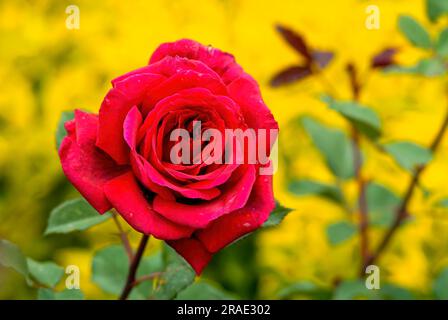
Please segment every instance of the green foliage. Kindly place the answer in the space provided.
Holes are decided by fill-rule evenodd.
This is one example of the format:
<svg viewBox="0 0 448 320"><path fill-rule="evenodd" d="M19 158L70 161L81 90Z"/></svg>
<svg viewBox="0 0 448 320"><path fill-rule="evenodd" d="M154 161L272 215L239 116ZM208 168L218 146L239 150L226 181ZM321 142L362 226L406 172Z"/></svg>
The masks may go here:
<svg viewBox="0 0 448 320"><path fill-rule="evenodd" d="M344 201L343 195L340 189L336 186L322 183L311 180L294 180L289 183L288 188L294 194L299 196L314 195L322 197L326 199L337 203L341 205Z"/></svg>
<svg viewBox="0 0 448 320"><path fill-rule="evenodd" d="M369 290L365 285L364 281L360 280L347 280L339 284L334 292L333 299L336 300L340 300L363 299L376 299L377 295L375 290Z"/></svg>
<svg viewBox="0 0 448 320"><path fill-rule="evenodd" d="M176 300L233 300L234 298L229 294L221 289L220 289L205 282L196 282L182 291L177 295Z"/></svg>
<svg viewBox="0 0 448 320"><path fill-rule="evenodd" d="M63 139L66 135L66 131L64 126L65 122L74 119L74 112L72 111L64 111L66 112L62 112L57 126L56 135L56 144L58 151Z"/></svg>
<svg viewBox="0 0 448 320"><path fill-rule="evenodd" d="M114 245L98 251L94 257L92 265L92 281L98 285L104 291L115 295L119 295L125 285L129 268L129 260L127 255L123 246L119 245ZM160 253L152 256L142 258L142 260L137 271L137 279L141 276L163 271L163 264ZM152 293L152 281L147 280L135 287L131 292L130 299L147 299Z"/></svg>
<svg viewBox="0 0 448 320"><path fill-rule="evenodd" d="M439 35L436 45L436 48L437 54L444 58L448 58L448 28L445 28Z"/></svg>
<svg viewBox="0 0 448 320"><path fill-rule="evenodd" d="M93 259L92 266L92 281L98 285L103 290L109 293L118 295L124 287L129 266L129 260L122 245L115 245L114 246L108 247L101 250L96 253Z"/></svg>
<svg viewBox="0 0 448 320"><path fill-rule="evenodd" d="M412 66L401 66L395 65L385 69L387 73L407 74L422 75L420 76L433 77L443 75L445 72L445 65L440 59L434 58L421 59L418 63Z"/></svg>
<svg viewBox="0 0 448 320"><path fill-rule="evenodd" d="M413 293L406 289L392 284L384 284L378 292L381 299L392 300L411 300L415 299L415 297Z"/></svg>
<svg viewBox="0 0 448 320"><path fill-rule="evenodd" d="M79 290L72 290L66 289L60 292L56 292L51 289L53 287L60 281L64 273L63 268L52 262L39 262L24 256L16 245L6 240L0 240L0 265L12 268L27 278L27 284L31 286L34 282L30 280L30 278L42 285L51 288L39 288L38 293L38 299L43 300L79 300L83 299L83 293Z"/></svg>
<svg viewBox="0 0 448 320"><path fill-rule="evenodd" d="M137 278L150 275L154 275L153 279L150 279L142 282L137 286L134 289L130 296L131 299L147 299L152 296L155 285L159 280L159 276L156 274L163 272L164 268L164 263L163 259L162 252L159 251L154 254L149 256L143 257L138 268L137 273Z"/></svg>
<svg viewBox="0 0 448 320"><path fill-rule="evenodd" d="M159 299L172 299L176 297L178 293L185 289L192 284L195 278L195 273L188 263L171 248L164 244L163 252L164 269L160 281L161 284L154 290L153 297Z"/></svg>
<svg viewBox="0 0 448 320"><path fill-rule="evenodd" d="M276 206L272 212L271 212L269 217L267 221L266 220L262 226L263 227L272 227L277 225L293 210L282 206L282 205L277 202L276 201Z"/></svg>
<svg viewBox="0 0 448 320"><path fill-rule="evenodd" d="M319 300L331 298L331 292L329 289L320 287L312 282L308 281L303 281L294 283L282 289L278 293L278 299L304 298L319 299Z"/></svg>
<svg viewBox="0 0 448 320"><path fill-rule="evenodd" d="M52 262L39 262L32 259L28 257L27 261L29 272L33 279L39 283L46 286L50 287L54 287L61 279L64 273L64 269L56 264Z"/></svg>
<svg viewBox="0 0 448 320"><path fill-rule="evenodd" d="M371 225L386 227L390 225L395 217L395 213L397 208L400 204L400 198L393 192L384 186L376 183L370 183L367 187L366 194L367 202L369 210L369 221Z"/></svg>
<svg viewBox="0 0 448 320"><path fill-rule="evenodd" d="M50 289L44 288L40 288L38 291L38 297L37 295L38 300L82 300L84 299L84 295L81 290L77 289L64 289L63 291L57 292Z"/></svg>
<svg viewBox="0 0 448 320"><path fill-rule="evenodd" d="M6 240L0 239L0 265L11 268L25 276L29 273L28 272L27 262L25 257L20 250L18 246Z"/></svg>
<svg viewBox="0 0 448 320"><path fill-rule="evenodd" d="M423 147L411 142L395 142L384 145L385 150L394 158L401 167L410 171L414 170L417 166L423 165L427 163L432 159L432 155L431 151Z"/></svg>
<svg viewBox="0 0 448 320"><path fill-rule="evenodd" d="M368 289L365 285L364 281L360 280L349 280L343 282L339 284L334 293L333 299L338 300L366 299L373 300L410 300L414 298L413 294L409 291L401 287L390 284L381 284L380 289Z"/></svg>
<svg viewBox="0 0 448 320"><path fill-rule="evenodd" d="M315 145L321 153L326 163L332 172L338 177L342 179L347 179L352 178L354 173L353 166L353 154L351 144L345 133L343 131L327 127L312 118L304 117L302 120L303 126Z"/></svg>
<svg viewBox="0 0 448 320"><path fill-rule="evenodd" d="M45 235L56 233L68 233L74 231L81 231L98 224L106 220L112 216L108 213L101 215L85 200L81 198L65 202L51 211L47 227L45 231Z"/></svg>
<svg viewBox="0 0 448 320"><path fill-rule="evenodd" d="M440 199L437 203L436 205L439 207L444 208L448 208L448 198L442 198L444 199Z"/></svg>
<svg viewBox="0 0 448 320"><path fill-rule="evenodd" d="M399 29L408 40L412 44L417 47L428 49L432 47L431 39L429 34L424 27L411 16L403 15L399 17L398 26Z"/></svg>
<svg viewBox="0 0 448 320"><path fill-rule="evenodd" d="M324 97L323 101L327 103L329 107L339 113L351 123L355 128L368 137L372 139L377 139L381 134L381 122L378 116L375 111L367 107L361 105L355 102L349 101L337 101L329 97Z"/></svg>
<svg viewBox="0 0 448 320"><path fill-rule="evenodd" d="M331 224L327 227L326 232L328 240L329 241L331 245L337 245L352 237L352 236L356 234L357 228L354 224L350 223L351 222L341 221L343 222L339 222Z"/></svg>
<svg viewBox="0 0 448 320"><path fill-rule="evenodd" d="M437 299L444 300L448 300L448 268L443 270L435 280L433 286L434 293Z"/></svg>
<svg viewBox="0 0 448 320"><path fill-rule="evenodd" d="M448 14L448 1L444 0L426 0L426 10L428 18L433 22L434 22L441 16L445 14Z"/></svg>
<svg viewBox="0 0 448 320"><path fill-rule="evenodd" d="M204 271L203 278L209 279L220 284L226 291L231 292L241 299L255 299L259 298L258 294L259 290L258 286L262 280L263 271L258 258L257 248L259 243L258 238L261 234L260 232L254 232L251 236L245 237L220 251L215 254L209 264Z"/></svg>

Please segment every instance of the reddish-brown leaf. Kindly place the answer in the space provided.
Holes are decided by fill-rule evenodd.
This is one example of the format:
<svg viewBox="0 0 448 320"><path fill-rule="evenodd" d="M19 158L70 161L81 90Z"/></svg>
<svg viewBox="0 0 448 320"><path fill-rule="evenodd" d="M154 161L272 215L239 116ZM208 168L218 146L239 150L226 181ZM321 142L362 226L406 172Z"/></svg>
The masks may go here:
<svg viewBox="0 0 448 320"><path fill-rule="evenodd" d="M311 61L312 57L309 49L304 38L298 33L287 27L281 25L277 25L276 28L277 30L286 42L299 53L308 61Z"/></svg>
<svg viewBox="0 0 448 320"><path fill-rule="evenodd" d="M276 87L283 85L292 83L300 80L303 79L308 76L312 73L310 68L307 66L293 66L285 69L281 71L277 74L271 79L270 84L271 86Z"/></svg>
<svg viewBox="0 0 448 320"><path fill-rule="evenodd" d="M324 51L314 50L312 54L313 58L313 59L319 67L321 69L323 69L330 63L334 56L334 53L329 51Z"/></svg>
<svg viewBox="0 0 448 320"><path fill-rule="evenodd" d="M399 49L395 48L386 48L372 58L371 65L372 68L384 68L389 66L395 64L394 58Z"/></svg>

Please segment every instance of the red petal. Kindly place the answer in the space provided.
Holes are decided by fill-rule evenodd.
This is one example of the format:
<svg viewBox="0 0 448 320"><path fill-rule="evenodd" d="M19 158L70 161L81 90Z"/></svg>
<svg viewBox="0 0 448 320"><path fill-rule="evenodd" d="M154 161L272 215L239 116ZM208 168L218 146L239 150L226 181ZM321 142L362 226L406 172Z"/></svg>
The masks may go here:
<svg viewBox="0 0 448 320"><path fill-rule="evenodd" d="M142 116L140 112L135 105L127 114L123 124L123 136L128 146L133 150L135 150L137 141L137 134L140 126L143 120Z"/></svg>
<svg viewBox="0 0 448 320"><path fill-rule="evenodd" d="M106 198L103 191L104 184L111 179L124 172L125 167L119 166L107 155L103 153L95 147L96 134L98 126L98 120L97 116L79 111L75 111L75 121L74 119L75 129L72 124L66 125L70 130L68 135L63 141L59 150L59 154L63 170L68 179L93 207L101 213L105 212L112 207Z"/></svg>
<svg viewBox="0 0 448 320"><path fill-rule="evenodd" d="M183 39L175 42L162 44L157 48L150 59L149 64L152 64L162 59L167 56L171 56L173 57L177 56L195 60L201 61L218 73L226 84L240 76L243 72L242 68L236 63L234 58L232 55L210 46L205 46L195 41L187 39Z"/></svg>
<svg viewBox="0 0 448 320"><path fill-rule="evenodd" d="M153 204L154 209L162 215L171 220L180 224L198 228L204 228L212 221L222 216L230 213L245 206L251 192L255 179L255 170L254 166L247 166L247 168L240 167L235 175L227 184L227 190L223 190L222 194L215 199L200 204L190 205L167 200L159 196L155 197ZM246 171L241 175L242 169Z"/></svg>
<svg viewBox="0 0 448 320"><path fill-rule="evenodd" d="M114 88L110 90L104 99L99 112L99 126L97 142L97 146L108 153L118 164L129 164L129 148L126 144L123 137L123 123L127 114L132 107L142 101L145 94L149 87L153 86L163 80L164 76L153 74L134 74L119 81L114 82Z"/></svg>
<svg viewBox="0 0 448 320"><path fill-rule="evenodd" d="M212 258L212 254L206 250L204 246L201 242L196 239L191 238L172 241L166 242L191 265L195 271L197 275L200 275L202 271Z"/></svg>
<svg viewBox="0 0 448 320"><path fill-rule="evenodd" d="M108 182L105 186L104 190L107 198L113 206L128 223L136 230L146 234L150 234L159 239L164 240L176 240L181 238L188 237L192 234L193 229L185 226L178 225L164 218L153 210L136 181L132 173L128 172Z"/></svg>
<svg viewBox="0 0 448 320"><path fill-rule="evenodd" d="M278 130L278 125L269 109L263 102L258 85L255 80L246 74L232 82L228 87L230 97L237 103L239 104L247 126L252 129L267 129L266 137L269 141L268 141L271 148L275 141L269 139L270 135L270 130Z"/></svg>
<svg viewBox="0 0 448 320"><path fill-rule="evenodd" d="M197 237L204 245L209 252L215 253L234 241L246 234L255 230L261 226L267 219L275 206L275 202L273 197L272 184L272 176L264 175L266 176L259 176L256 181L251 195L245 207L222 217L215 221L205 229L197 232Z"/></svg>

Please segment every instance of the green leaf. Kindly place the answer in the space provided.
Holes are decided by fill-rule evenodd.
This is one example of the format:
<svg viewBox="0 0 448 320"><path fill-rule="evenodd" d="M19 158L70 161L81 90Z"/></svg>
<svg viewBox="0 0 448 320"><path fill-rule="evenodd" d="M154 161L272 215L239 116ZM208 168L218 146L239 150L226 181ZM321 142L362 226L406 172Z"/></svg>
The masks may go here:
<svg viewBox="0 0 448 320"><path fill-rule="evenodd" d="M262 226L263 227L272 227L278 225L286 216L288 214L293 210L285 207L284 207L277 202L276 201L276 206L272 212L271 212L267 221L266 220Z"/></svg>
<svg viewBox="0 0 448 320"><path fill-rule="evenodd" d="M436 206L443 208L448 208L448 198L442 198L444 199L440 199L436 204Z"/></svg>
<svg viewBox="0 0 448 320"><path fill-rule="evenodd" d="M129 261L124 248L120 245L115 245L113 246L107 247L97 252L93 258L92 269L92 281L98 285L103 291L116 295L120 294L126 282L129 266ZM155 254L151 256L143 257L138 268L136 277L137 279L145 275L149 275L158 272L162 272L163 268L163 262L160 254ZM131 293L129 299L147 299L151 294L152 290L153 280L146 280L134 288Z"/></svg>
<svg viewBox="0 0 448 320"><path fill-rule="evenodd" d="M84 295L81 290L77 289L64 289L63 291L57 292L47 288L40 288L38 291L38 300L82 300L84 299Z"/></svg>
<svg viewBox="0 0 448 320"><path fill-rule="evenodd" d="M404 15L399 17L398 26L399 29L408 40L412 44L417 47L423 48L428 49L432 46L430 35L422 25L410 16L406 16Z"/></svg>
<svg viewBox="0 0 448 320"><path fill-rule="evenodd" d="M163 252L159 251L151 256L144 257L141 262L137 272L137 279L143 276L146 276L157 273L160 273L164 271L164 265L162 253ZM142 282L131 291L130 299L138 299L145 300L152 296L155 284L159 282L159 276L158 276L151 280L146 280Z"/></svg>
<svg viewBox="0 0 448 320"><path fill-rule="evenodd" d="M195 274L191 267L172 249L165 245L162 255L155 255L148 257L144 257L139 267L136 278L156 272L161 273L156 280L143 282L131 291L130 299L145 299L149 298L158 299L172 299L176 297L178 293L188 287L194 280ZM129 265L127 257L123 247L119 245L105 248L97 252L93 260L92 269L92 279L103 291L116 295L120 294L126 281Z"/></svg>
<svg viewBox="0 0 448 320"><path fill-rule="evenodd" d="M205 282L196 282L188 287L177 295L176 300L233 300L236 299L223 290L209 284Z"/></svg>
<svg viewBox="0 0 448 320"><path fill-rule="evenodd" d="M28 274L27 262L25 256L21 252L18 246L6 240L0 239L0 265L11 268L25 276Z"/></svg>
<svg viewBox="0 0 448 320"><path fill-rule="evenodd" d="M323 101L327 103L329 107L339 113L350 122L361 132L371 139L377 139L381 134L381 122L378 116L375 111L367 107L361 105L355 102L347 101L337 101L333 99L328 97L324 97Z"/></svg>
<svg viewBox="0 0 448 320"><path fill-rule="evenodd" d="M299 196L314 195L322 197L326 199L340 204L344 202L343 197L341 190L336 186L322 183L311 180L294 180L289 184L288 189L294 194Z"/></svg>
<svg viewBox="0 0 448 320"><path fill-rule="evenodd" d="M93 258L92 267L92 281L98 285L104 292L119 295L124 286L126 281L129 265L129 261L123 246L119 245L114 245L98 251Z"/></svg>
<svg viewBox="0 0 448 320"><path fill-rule="evenodd" d="M305 116L302 120L303 125L307 133L311 138L316 147L318 148L331 171L338 177L342 179L348 179L352 177L354 173L353 168L353 155L351 143L343 131L326 127L315 120Z"/></svg>
<svg viewBox="0 0 448 320"><path fill-rule="evenodd" d="M448 28L445 28L439 35L438 40L436 46L436 50L437 52L441 57L448 58Z"/></svg>
<svg viewBox="0 0 448 320"><path fill-rule="evenodd" d="M356 233L357 229L357 227L353 224L348 222L342 221L344 222L339 222L332 224L328 226L326 231L327 235L327 237L331 245L336 245L341 243L350 238Z"/></svg>
<svg viewBox="0 0 448 320"><path fill-rule="evenodd" d="M296 298L297 296L302 297L321 300L324 299L329 299L331 296L331 291L327 289L320 287L313 283L309 281L302 281L290 285L282 289L278 293L278 299L285 299Z"/></svg>
<svg viewBox="0 0 448 320"><path fill-rule="evenodd" d="M414 170L417 166L423 165L427 163L432 159L432 155L431 151L423 147L411 142L395 142L393 143L389 143L384 145L384 149L394 158L399 165L405 169L410 171Z"/></svg>
<svg viewBox="0 0 448 320"><path fill-rule="evenodd" d="M333 299L338 300L348 300L359 299L380 300L387 299L406 300L410 300L414 299L414 295L406 289L392 284L381 284L380 289L368 289L366 286L364 281L360 280L348 280L341 283L336 289L334 293Z"/></svg>
<svg viewBox="0 0 448 320"><path fill-rule="evenodd" d="M448 300L448 268L445 268L439 275L435 280L433 286L434 293L437 299L444 300Z"/></svg>
<svg viewBox="0 0 448 320"><path fill-rule="evenodd" d="M427 59L423 59L413 66L402 66L394 65L383 70L387 73L408 74L419 75L427 77L433 77L443 75L445 72L445 66L441 60L433 58L429 58Z"/></svg>
<svg viewBox="0 0 448 320"><path fill-rule="evenodd" d="M426 9L428 18L433 22L434 22L441 16L448 13L448 1L444 0L427 0L426 3Z"/></svg>
<svg viewBox="0 0 448 320"><path fill-rule="evenodd" d="M195 273L188 263L171 248L164 244L163 249L163 258L165 267L162 275L160 278L160 284L153 292L153 297L157 299L172 299L176 297L178 293L182 291L192 284L195 278Z"/></svg>
<svg viewBox="0 0 448 320"><path fill-rule="evenodd" d="M401 200L396 194L384 186L376 183L369 183L367 187L366 194L367 202L369 210L369 219L370 224L385 227L390 225L394 219L397 208L400 204Z"/></svg>
<svg viewBox="0 0 448 320"><path fill-rule="evenodd" d="M85 200L81 198L65 202L59 206L52 210L45 233L46 235L56 233L68 233L74 231L81 231L98 224L106 220L112 216L108 213L101 215Z"/></svg>
<svg viewBox="0 0 448 320"><path fill-rule="evenodd" d="M338 285L334 293L333 300L343 300L364 299L378 299L377 290L369 290L365 285L364 281L358 280L348 280L344 281Z"/></svg>
<svg viewBox="0 0 448 320"><path fill-rule="evenodd" d="M62 112L57 126L56 133L56 145L58 150L59 150L61 142L66 135L67 134L64 126L65 122L74 119L74 112L72 111L65 111L63 112Z"/></svg>
<svg viewBox="0 0 448 320"><path fill-rule="evenodd" d="M414 294L413 294L408 290L404 288L391 284L383 284L385 285L381 285L380 289L378 290L377 291L381 299L390 300L414 300L415 298Z"/></svg>
<svg viewBox="0 0 448 320"><path fill-rule="evenodd" d="M49 287L54 287L61 279L64 273L64 269L56 264L52 262L38 262L28 257L27 262L30 275L38 282Z"/></svg>

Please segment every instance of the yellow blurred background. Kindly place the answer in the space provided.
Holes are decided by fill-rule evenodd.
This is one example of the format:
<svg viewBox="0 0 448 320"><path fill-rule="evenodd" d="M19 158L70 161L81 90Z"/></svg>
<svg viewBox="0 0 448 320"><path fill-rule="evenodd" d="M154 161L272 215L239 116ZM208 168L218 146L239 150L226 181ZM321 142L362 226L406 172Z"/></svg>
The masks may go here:
<svg viewBox="0 0 448 320"><path fill-rule="evenodd" d="M399 61L409 64L424 56L424 52L411 47L397 30L398 14L411 14L433 32L448 22L444 18L435 26L427 23L423 0L313 0L224 0L90 1L49 1L1 0L0 5L0 184L0 237L17 243L25 254L39 260L53 259L62 265L75 264L81 267L81 287L88 298L108 298L90 281L90 267L93 251L118 240L111 222L69 237L42 235L49 212L61 201L78 196L63 176L56 151L54 135L61 111L79 108L96 112L114 77L146 64L153 50L161 43L188 37L232 53L239 64L259 82L265 101L279 122L282 136L288 136L287 126L290 120L302 114L312 115L329 125L347 129L345 121L318 99L318 95L326 90L322 83L313 78L280 88L271 88L268 81L279 70L297 61L298 57L274 30L275 23L281 23L301 32L313 47L335 51L335 59L325 71L325 76L336 88L341 97L350 98L350 89L344 67L350 60L363 72L367 69L371 56L386 47L395 46L400 48ZM347 218L342 209L316 197L296 197L287 191L284 181L286 177L307 177L330 182L333 178L322 162L319 154L304 134L292 139L280 140L280 150L294 157L293 165L286 171L281 160L275 180L275 197L285 206L296 209L278 226L257 236L257 262L262 270L257 297L274 298L283 284L301 280L310 280L324 286L332 286L337 280L356 278L359 267L359 239L355 237L337 246L329 245L325 232L327 224ZM407 288L423 295L431 290L432 282L441 269L448 265L448 212L431 209L431 203L448 195L448 139L447 138L423 177L422 185L432 193L426 198L420 189L411 203L412 221L403 226L380 262L382 280ZM379 113L384 128L382 141L409 140L426 145L431 141L445 112L444 79L372 73L361 100ZM411 176L395 164L394 160L367 147L365 175L402 194ZM0 298L31 298L35 295L14 272L5 271L0 274ZM365 27L366 7L373 4L380 8L380 30L369 30ZM80 10L80 29L66 29L67 5L77 5ZM343 186L352 201L356 198L356 185L350 181ZM372 245L376 244L383 230L371 230ZM149 251L158 245L152 240Z"/></svg>

